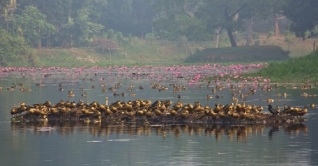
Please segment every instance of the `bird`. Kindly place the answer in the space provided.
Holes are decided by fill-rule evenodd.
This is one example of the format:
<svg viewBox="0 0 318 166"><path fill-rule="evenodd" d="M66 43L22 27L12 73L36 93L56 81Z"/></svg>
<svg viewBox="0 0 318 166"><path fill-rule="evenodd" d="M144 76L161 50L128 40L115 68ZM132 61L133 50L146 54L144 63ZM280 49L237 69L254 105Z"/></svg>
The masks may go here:
<svg viewBox="0 0 318 166"><path fill-rule="evenodd" d="M207 100L213 98L211 95L207 95L206 98Z"/></svg>
<svg viewBox="0 0 318 166"><path fill-rule="evenodd" d="M87 93L85 91L82 95L81 93L81 96L86 97L87 95Z"/></svg>
<svg viewBox="0 0 318 166"><path fill-rule="evenodd" d="M311 108L314 108L315 106L314 102L313 104L312 102L310 105Z"/></svg>
<svg viewBox="0 0 318 166"><path fill-rule="evenodd" d="M276 115L280 113L275 109L271 106L273 105L268 105L268 110L271 114Z"/></svg>

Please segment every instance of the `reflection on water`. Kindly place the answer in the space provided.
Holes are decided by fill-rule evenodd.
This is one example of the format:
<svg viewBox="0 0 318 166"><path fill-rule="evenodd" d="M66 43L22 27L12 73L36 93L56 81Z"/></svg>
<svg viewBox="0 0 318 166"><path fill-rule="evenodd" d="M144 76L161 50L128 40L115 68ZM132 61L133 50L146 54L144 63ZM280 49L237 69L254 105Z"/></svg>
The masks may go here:
<svg viewBox="0 0 318 166"><path fill-rule="evenodd" d="M186 125L140 125L136 124L126 125L100 125L77 123L24 124L12 123L11 126L12 136L12 145L4 144L4 148L11 148L10 153L19 153L22 160L26 160L27 165L255 165L256 162L260 165L311 165L310 157L311 149L309 149L311 145L307 138L308 130L306 124L289 124L277 126L257 125L232 126L215 124L211 125L192 124ZM6 165L22 165L21 160L13 161L9 163L3 160ZM1 156L9 156L4 151L0 151Z"/></svg>
<svg viewBox="0 0 318 166"><path fill-rule="evenodd" d="M140 125L136 124L126 125L89 125L82 123L62 123L40 124L29 123L23 124L15 123L11 123L11 128L13 132L21 133L26 132L31 132L34 134L46 134L50 135L54 132L60 135L70 135L82 133L88 133L96 137L105 137L107 138L112 135L143 136L149 136L153 135L160 136L164 139L168 133L172 134L178 138L184 135L193 136L197 136L214 137L217 142L223 137L231 141L248 141L246 138L259 135L267 135L269 140L275 139L275 135L279 132L283 132L287 135L297 136L300 134L306 135L308 132L308 127L304 124L288 124L273 126L267 126L262 124L254 125L221 125L217 124L209 125L192 124L186 125L177 125L179 124L171 125Z"/></svg>

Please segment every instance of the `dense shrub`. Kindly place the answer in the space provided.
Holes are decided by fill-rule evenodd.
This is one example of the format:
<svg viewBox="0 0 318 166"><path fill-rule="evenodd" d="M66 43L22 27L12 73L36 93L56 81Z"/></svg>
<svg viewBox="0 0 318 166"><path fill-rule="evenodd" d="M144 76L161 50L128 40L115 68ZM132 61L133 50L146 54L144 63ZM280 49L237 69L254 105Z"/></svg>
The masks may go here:
<svg viewBox="0 0 318 166"><path fill-rule="evenodd" d="M29 45L27 45L23 38L24 37L14 36L10 34L5 30L0 28L0 65L3 66L8 66L14 61L16 65L18 61L21 65L30 65L28 64L34 65L31 63L36 63Z"/></svg>

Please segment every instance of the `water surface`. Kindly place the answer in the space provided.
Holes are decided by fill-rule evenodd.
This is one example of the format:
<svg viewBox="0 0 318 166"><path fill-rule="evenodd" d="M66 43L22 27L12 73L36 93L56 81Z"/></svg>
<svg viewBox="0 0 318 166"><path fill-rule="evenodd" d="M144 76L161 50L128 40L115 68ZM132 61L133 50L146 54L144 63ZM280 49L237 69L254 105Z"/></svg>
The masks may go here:
<svg viewBox="0 0 318 166"><path fill-rule="evenodd" d="M151 80L147 78L131 78L116 76L100 73L96 76L91 72L81 77L77 77L73 75L47 78L23 78L19 76L1 78L0 83L3 89L0 93L0 142L1 146L0 155L0 165L131 165L318 165L318 159L317 148L318 144L317 123L317 108L309 108L309 112L305 115L308 121L302 124L289 124L278 126L264 125L229 126L217 124L194 124L182 125L178 124L166 125L157 124L153 125L143 125L133 124L127 125L83 124L79 122L60 122L41 124L27 123L23 124L10 122L10 109L21 101L30 104L48 101L55 103L61 100L77 101L82 100L88 102L96 101L101 103L105 103L105 97L109 98L109 103L119 100L149 99L153 101L169 99L175 102L179 100L185 103L200 101L202 105L208 105L212 107L217 103L227 104L232 102L232 91L228 88L212 94L211 90L215 85L210 87L204 86L200 89L200 83L190 86L185 80L165 79L159 83L170 88L166 91L159 91L150 87ZM281 107L285 104L300 107L317 102L317 97L305 97L301 96L304 90L282 87L268 91L263 91L259 87L254 95L246 97L246 104L253 104L262 105L266 112L267 98L272 98L276 101L272 105ZM107 88L119 82L122 84L123 88L117 89L116 93L125 93L125 96L113 96L113 91L101 92L103 83ZM19 82L23 82L25 87L31 88L31 92L21 92L18 87L11 91L5 89ZM188 89L173 94L170 83L178 83L186 85ZM126 89L132 82L135 86L134 91L137 96L130 96ZM67 96L68 90L72 90L77 96L71 98ZM316 88L305 91L309 93L318 94ZM206 94L213 95L213 99L206 100ZM248 92L248 87L242 87L242 93ZM288 97L276 96L287 92ZM44 83L44 87L36 86L36 83ZM59 84L63 85L63 91L59 91ZM83 92L87 92L87 97L80 96ZM138 89L141 84L144 89ZM177 98L178 93L182 98Z"/></svg>

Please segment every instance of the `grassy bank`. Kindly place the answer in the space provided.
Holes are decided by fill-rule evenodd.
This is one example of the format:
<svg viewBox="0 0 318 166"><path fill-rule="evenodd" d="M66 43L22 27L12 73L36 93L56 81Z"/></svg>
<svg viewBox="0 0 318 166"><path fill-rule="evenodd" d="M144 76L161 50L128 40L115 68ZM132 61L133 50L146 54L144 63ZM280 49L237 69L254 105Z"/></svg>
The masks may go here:
<svg viewBox="0 0 318 166"><path fill-rule="evenodd" d="M230 63L234 63L239 62L248 63L262 61L274 61L272 60L279 61L287 60L290 58L287 51L284 51L284 50L277 46L263 45L259 45L257 46L242 46L235 48L230 47L222 48L210 48L199 51L187 58L185 62L193 63L194 62L207 62Z"/></svg>
<svg viewBox="0 0 318 166"><path fill-rule="evenodd" d="M272 82L304 82L308 81L313 82L318 82L318 50L317 52L309 54L309 55L297 58L294 58L287 61L281 62L270 63L268 67L261 70L255 73L249 74L252 76L261 76L269 78L271 78Z"/></svg>
<svg viewBox="0 0 318 166"><path fill-rule="evenodd" d="M119 49L115 51L110 53L107 51L103 52L99 52L92 48L67 48L61 49L57 48L45 49L47 48L39 49L34 49L36 60L37 66L60 66L64 67L85 66L98 66L121 65L145 65L149 64L158 65L156 64L165 65L170 65L183 63L185 59L189 56L187 52L182 47L178 47L175 43L166 41L156 41L150 42L142 41L138 41L138 42L128 45L120 47ZM198 47L199 47L200 43L196 43L191 46L193 50Z"/></svg>
<svg viewBox="0 0 318 166"><path fill-rule="evenodd" d="M298 57L309 53L312 48L313 39L303 41L299 39L294 39L292 43L290 43L290 53L288 57L287 52L287 44L284 42L282 37L272 38L267 39L265 35L260 35L259 41L259 45L251 46L240 46L236 48L232 48L227 45L221 45L224 47L214 49L215 43L210 41L206 42L189 42L185 45L179 42L162 41L158 40L154 41L149 41L137 39L132 42L121 46L115 51L110 54L107 50L103 53L97 51L93 48L52 48L48 49L44 48L40 49L33 49L34 56L32 65L48 67L49 66L74 67L77 66L98 66L121 65L125 65L129 66L134 65L169 65L189 63L247 63L263 61L270 62L280 60L286 60L292 57ZM15 62L9 65L12 66L20 66L31 65L29 64L22 64Z"/></svg>

